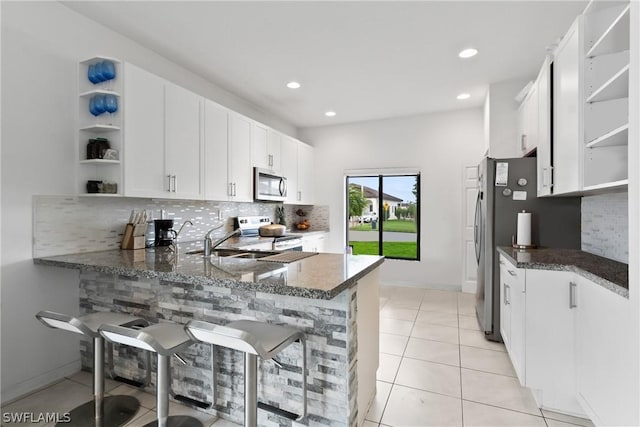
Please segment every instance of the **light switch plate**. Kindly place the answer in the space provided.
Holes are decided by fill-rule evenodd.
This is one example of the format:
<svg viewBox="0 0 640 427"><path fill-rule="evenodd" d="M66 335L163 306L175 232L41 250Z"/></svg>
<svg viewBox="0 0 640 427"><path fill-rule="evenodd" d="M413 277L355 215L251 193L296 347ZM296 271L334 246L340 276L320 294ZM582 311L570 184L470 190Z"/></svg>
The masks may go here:
<svg viewBox="0 0 640 427"><path fill-rule="evenodd" d="M513 200L520 200L522 201L527 200L527 192L525 191L513 191Z"/></svg>

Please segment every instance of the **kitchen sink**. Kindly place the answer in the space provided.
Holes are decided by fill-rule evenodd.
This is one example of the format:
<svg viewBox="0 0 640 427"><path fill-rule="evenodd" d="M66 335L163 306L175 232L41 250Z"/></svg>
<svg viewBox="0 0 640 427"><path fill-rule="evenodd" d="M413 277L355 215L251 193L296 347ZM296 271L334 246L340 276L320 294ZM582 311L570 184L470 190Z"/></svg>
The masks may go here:
<svg viewBox="0 0 640 427"><path fill-rule="evenodd" d="M230 258L257 259L265 257L279 253L280 252L262 251L257 251L234 249L220 249L212 251L211 256ZM198 255L203 256L204 252L203 248L198 250L193 250L185 252L186 255Z"/></svg>

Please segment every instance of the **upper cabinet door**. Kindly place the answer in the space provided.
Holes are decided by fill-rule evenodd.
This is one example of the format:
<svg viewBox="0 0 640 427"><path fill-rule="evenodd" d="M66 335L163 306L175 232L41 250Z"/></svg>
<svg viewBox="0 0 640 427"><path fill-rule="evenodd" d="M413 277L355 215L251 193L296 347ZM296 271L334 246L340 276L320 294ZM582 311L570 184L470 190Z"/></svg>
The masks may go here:
<svg viewBox="0 0 640 427"><path fill-rule="evenodd" d="M298 147L298 203L303 204L314 204L314 185L313 178L314 176L313 147L303 143L299 142Z"/></svg>
<svg viewBox="0 0 640 427"><path fill-rule="evenodd" d="M229 188L230 200L241 202L253 202L253 181L252 183L253 171L251 165L251 141L252 121L246 117L236 113L230 113L229 130L230 134L229 155Z"/></svg>
<svg viewBox="0 0 640 427"><path fill-rule="evenodd" d="M547 57L544 62L537 80L538 90L538 134L537 157L537 164L538 172L537 177L538 183L537 187L538 191L538 196L550 195L552 191L552 175L551 152L551 123L550 62L549 57Z"/></svg>
<svg viewBox="0 0 640 427"><path fill-rule="evenodd" d="M168 181L165 176L164 128L164 80L127 62L124 69L125 89L127 95L124 99L124 155L122 160L124 164L124 195L136 197L169 197Z"/></svg>
<svg viewBox="0 0 640 427"><path fill-rule="evenodd" d="M281 139L281 163L280 170L283 176L287 178L287 195L285 203L292 204L297 203L298 199L298 142L290 137L285 135L283 135Z"/></svg>
<svg viewBox="0 0 640 427"><path fill-rule="evenodd" d="M582 108L581 85L582 56L581 27L582 18L579 16L559 45L555 55L553 70L553 169L554 194L568 193L582 190L582 125L581 114Z"/></svg>
<svg viewBox="0 0 640 427"><path fill-rule="evenodd" d="M269 169L276 171L281 171L281 139L282 137L280 133L272 129L269 129L267 140L267 149Z"/></svg>
<svg viewBox="0 0 640 427"><path fill-rule="evenodd" d="M251 128L251 162L252 166L262 168L269 168L269 157L267 143L269 129L265 126L257 122L253 122Z"/></svg>
<svg viewBox="0 0 640 427"><path fill-rule="evenodd" d="M204 193L202 189L201 174L202 167L201 162L201 126L200 113L202 98L187 90L171 83L167 83L165 87L165 123L166 173L172 197L186 199L202 199Z"/></svg>
<svg viewBox="0 0 640 427"><path fill-rule="evenodd" d="M229 196L228 175L228 123L229 111L225 108L209 100L204 100L204 181L205 199L221 201L228 200Z"/></svg>

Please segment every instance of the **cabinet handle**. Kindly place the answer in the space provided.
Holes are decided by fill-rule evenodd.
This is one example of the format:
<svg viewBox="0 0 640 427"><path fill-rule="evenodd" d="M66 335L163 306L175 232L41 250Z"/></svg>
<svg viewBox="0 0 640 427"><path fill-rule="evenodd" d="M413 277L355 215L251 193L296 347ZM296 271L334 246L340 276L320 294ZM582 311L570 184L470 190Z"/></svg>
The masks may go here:
<svg viewBox="0 0 640 427"><path fill-rule="evenodd" d="M298 195L297 200L300 201L301 201L302 196L301 195L301 191L298 191L297 194Z"/></svg>
<svg viewBox="0 0 640 427"><path fill-rule="evenodd" d="M270 153L268 156L268 163L269 167L272 167L273 165L273 157Z"/></svg>
<svg viewBox="0 0 640 427"><path fill-rule="evenodd" d="M513 276L517 276L517 274L511 270L507 270L510 275Z"/></svg>
<svg viewBox="0 0 640 427"><path fill-rule="evenodd" d="M526 137L528 137L524 134L522 134L521 137L521 150L524 151L525 151L527 146L526 145Z"/></svg>
<svg viewBox="0 0 640 427"><path fill-rule="evenodd" d="M233 196L233 183L229 182L228 186L229 186L228 190L228 194L229 196Z"/></svg>
<svg viewBox="0 0 640 427"><path fill-rule="evenodd" d="M236 183L233 183L233 195L234 197L237 196L236 187Z"/></svg>
<svg viewBox="0 0 640 427"><path fill-rule="evenodd" d="M173 192L176 193L177 191L177 175L173 175Z"/></svg>
<svg viewBox="0 0 640 427"><path fill-rule="evenodd" d="M577 289L577 284L573 282L569 282L569 289L570 293L569 298L570 296L569 303L569 308L572 309L577 307L576 293Z"/></svg>
<svg viewBox="0 0 640 427"><path fill-rule="evenodd" d="M168 181L168 187L167 191L170 192L172 192L172 175L167 175Z"/></svg>
<svg viewBox="0 0 640 427"><path fill-rule="evenodd" d="M504 288L504 305L508 305L510 304L508 296L508 294L510 290L510 286L505 283L503 284Z"/></svg>

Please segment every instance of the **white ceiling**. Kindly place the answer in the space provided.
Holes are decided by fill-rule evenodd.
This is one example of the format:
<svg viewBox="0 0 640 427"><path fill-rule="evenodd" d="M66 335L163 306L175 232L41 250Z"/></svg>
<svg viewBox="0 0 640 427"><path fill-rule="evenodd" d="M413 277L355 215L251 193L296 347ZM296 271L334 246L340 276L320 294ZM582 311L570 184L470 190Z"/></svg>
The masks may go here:
<svg viewBox="0 0 640 427"><path fill-rule="evenodd" d="M535 76L545 54L545 49L567 30L573 20L585 7L586 1L530 1L316 2L305 1L287 2L88 1L84 2L64 2L68 7L134 40L298 127L317 126L463 108L482 105L489 84L523 76ZM462 60L457 57L458 51L470 45L481 51L474 59ZM293 91L284 87L289 80L299 81L303 88ZM456 101L456 94L470 92L471 98L465 101ZM326 110L335 110L338 116L331 118L323 116Z"/></svg>

